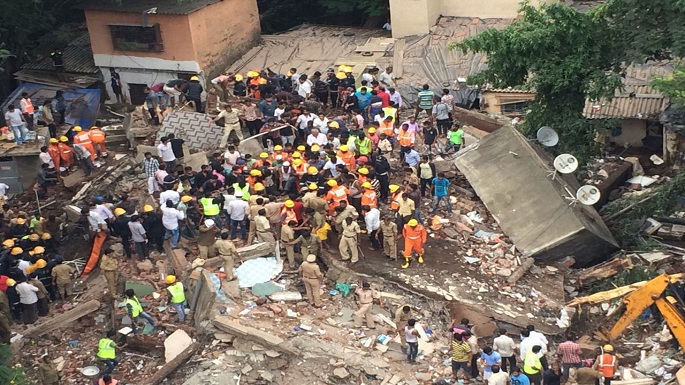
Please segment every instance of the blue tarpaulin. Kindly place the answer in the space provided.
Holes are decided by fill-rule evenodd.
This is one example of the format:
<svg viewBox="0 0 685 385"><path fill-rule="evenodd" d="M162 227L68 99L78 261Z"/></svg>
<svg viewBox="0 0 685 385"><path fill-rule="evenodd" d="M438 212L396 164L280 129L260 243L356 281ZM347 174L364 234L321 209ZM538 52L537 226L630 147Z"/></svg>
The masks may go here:
<svg viewBox="0 0 685 385"><path fill-rule="evenodd" d="M22 93L27 92L36 110L46 101L54 98L57 90L63 90L66 107L66 114L65 121L70 124L85 127L90 127L94 125L96 120L99 115L100 101L100 89L72 88L64 88L34 83L27 82L22 84L2 103L2 110L6 112L8 104L13 104L18 108Z"/></svg>

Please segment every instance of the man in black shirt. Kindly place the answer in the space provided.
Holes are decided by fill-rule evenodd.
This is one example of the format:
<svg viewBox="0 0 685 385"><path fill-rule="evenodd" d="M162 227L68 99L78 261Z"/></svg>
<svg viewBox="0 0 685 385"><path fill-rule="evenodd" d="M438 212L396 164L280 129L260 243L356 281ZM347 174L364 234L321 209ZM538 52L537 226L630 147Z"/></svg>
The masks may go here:
<svg viewBox="0 0 685 385"><path fill-rule="evenodd" d="M172 133L166 136L169 138L173 153L179 163L183 163L184 153L183 149L183 145L185 141L183 139L175 138L175 135Z"/></svg>
<svg viewBox="0 0 685 385"><path fill-rule="evenodd" d="M196 189L199 189L203 187L204 183L208 180L209 180L211 173L211 169L209 165L202 165L201 167L201 171L195 175L195 181L193 185Z"/></svg>
<svg viewBox="0 0 685 385"><path fill-rule="evenodd" d="M50 57L53 63L53 66L56 72L60 81L66 81L65 69L61 50L56 48L50 53Z"/></svg>
<svg viewBox="0 0 685 385"><path fill-rule="evenodd" d="M194 104L196 112L202 112L203 108L201 99L201 95L203 91L203 88L199 81L198 76L191 76L189 83L184 84L183 88L185 95L186 99Z"/></svg>

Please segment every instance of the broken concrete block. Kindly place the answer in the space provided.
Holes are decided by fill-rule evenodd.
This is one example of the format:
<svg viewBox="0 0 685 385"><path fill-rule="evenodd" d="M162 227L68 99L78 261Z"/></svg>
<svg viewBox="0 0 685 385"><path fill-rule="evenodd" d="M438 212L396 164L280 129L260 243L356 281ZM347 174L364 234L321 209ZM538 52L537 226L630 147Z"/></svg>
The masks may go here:
<svg viewBox="0 0 685 385"><path fill-rule="evenodd" d="M139 262L137 264L138 269L142 271L148 272L154 269L154 265L152 263L149 259L145 259L147 260Z"/></svg>
<svg viewBox="0 0 685 385"><path fill-rule="evenodd" d="M345 379L346 378L350 375L348 371L344 368L343 367L339 367L334 370L333 373L335 376L341 379Z"/></svg>
<svg viewBox="0 0 685 385"><path fill-rule="evenodd" d="M430 373L425 373L419 372L414 374L417 380L422 381L427 381L431 380L432 376Z"/></svg>
<svg viewBox="0 0 685 385"><path fill-rule="evenodd" d="M295 302L302 301L302 297L301 293L293 291L285 291L281 292L276 292L268 297L273 301L278 302L282 301L289 302ZM307 304L305 301L305 307Z"/></svg>
<svg viewBox="0 0 685 385"><path fill-rule="evenodd" d="M249 373L252 369L251 365L247 364L246 364L242 367L241 372L241 373L245 375Z"/></svg>
<svg viewBox="0 0 685 385"><path fill-rule="evenodd" d="M165 362L168 363L170 362L180 354L188 347L192 344L193 340L184 330L178 329L168 337L164 340L165 354Z"/></svg>

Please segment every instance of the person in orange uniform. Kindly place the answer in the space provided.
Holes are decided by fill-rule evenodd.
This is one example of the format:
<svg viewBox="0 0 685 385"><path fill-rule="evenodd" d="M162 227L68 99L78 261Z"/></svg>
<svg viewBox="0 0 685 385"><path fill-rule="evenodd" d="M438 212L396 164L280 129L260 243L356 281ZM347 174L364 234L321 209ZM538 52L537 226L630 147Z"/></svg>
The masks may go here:
<svg viewBox="0 0 685 385"><path fill-rule="evenodd" d="M613 378L618 367L618 361L617 357L613 355L614 349L612 345L607 344L603 346L603 354L598 356L593 364L593 368L598 371L602 373L604 380L603 385L610 385Z"/></svg>
<svg viewBox="0 0 685 385"><path fill-rule="evenodd" d="M412 254L415 250L418 256L418 263L423 264L424 262L423 256L424 252L424 247L422 246L426 243L427 237L427 232L424 226L418 223L417 219L410 219L403 229L402 234L404 238L404 253L405 263L400 267L404 269L409 268Z"/></svg>
<svg viewBox="0 0 685 385"><path fill-rule="evenodd" d="M397 138L398 142L400 146L400 157L403 162L404 158L404 155L407 150L412 148L414 140L414 136L413 132L409 131L409 124L404 123L399 131Z"/></svg>
<svg viewBox="0 0 685 385"><path fill-rule="evenodd" d="M280 145L275 145L273 149L273 151L270 155L268 159L270 163L272 163L276 160L278 155L281 155L281 160L284 161L289 160L289 155L283 151L283 147Z"/></svg>
<svg viewBox="0 0 685 385"><path fill-rule="evenodd" d="M252 168L254 169L258 168L262 168L264 166L264 162L269 158L269 154L265 152L263 152L259 154L259 159L258 159L253 163Z"/></svg>
<svg viewBox="0 0 685 385"><path fill-rule="evenodd" d="M50 138L49 141L48 153L52 159L55 166L55 169L58 175L60 172L60 167L61 161L60 163L61 158L60 155L59 142L57 138Z"/></svg>
<svg viewBox="0 0 685 385"><path fill-rule="evenodd" d="M299 158L298 158L293 160L292 164L298 180L298 186L303 176L306 172L308 167L308 164L301 159Z"/></svg>
<svg viewBox="0 0 685 385"><path fill-rule="evenodd" d="M403 191L401 189L399 185L393 184L389 186L389 190L391 194L390 199L390 205L392 210L396 212L399 208L399 201L403 195Z"/></svg>
<svg viewBox="0 0 685 385"><path fill-rule="evenodd" d="M92 126L88 133L93 146L96 151L96 153L103 157L107 157L108 155L107 151L105 147L105 140L106 136L104 131L102 131L98 126Z"/></svg>
<svg viewBox="0 0 685 385"><path fill-rule="evenodd" d="M345 164L348 170L353 171L356 165L355 156L354 152L350 151L346 144L341 145L337 154L337 158L342 160Z"/></svg>
<svg viewBox="0 0 685 385"><path fill-rule="evenodd" d="M368 206L371 208L377 208L377 195L372 185L369 181L365 181L361 186L364 190L363 194L361 198L361 207Z"/></svg>
<svg viewBox="0 0 685 385"><path fill-rule="evenodd" d="M260 181L262 176L262 172L260 170L256 169L252 169L251 171L250 169L249 175L246 179L247 184L252 188L250 189L254 189L256 183Z"/></svg>
<svg viewBox="0 0 685 385"><path fill-rule="evenodd" d="M337 181L332 179L327 181L327 185L331 188L330 189L327 194L325 199L329 202L329 213L331 216L335 212L335 208L339 206L341 201L346 200L351 191L347 187L338 185Z"/></svg>
<svg viewBox="0 0 685 385"><path fill-rule="evenodd" d="M362 185L369 180L368 176L369 172L368 168L364 167L362 167L358 169L357 172L359 174L357 179Z"/></svg>
<svg viewBox="0 0 685 385"><path fill-rule="evenodd" d="M284 225L288 225L292 221L298 223L297 216L293 208L295 207L295 202L289 199L284 202L280 215L281 219L281 223Z"/></svg>
<svg viewBox="0 0 685 385"><path fill-rule="evenodd" d="M69 146L68 142L68 138L65 136L61 136L59 139L60 142L58 146L60 154L61 162L60 161L61 166L68 169L72 167L74 163L73 149Z"/></svg>
<svg viewBox="0 0 685 385"><path fill-rule="evenodd" d="M76 126L72 129L75 134L73 138L73 143L78 144L86 148L91 154L91 159L93 162L96 158L97 154L94 149L93 145L88 132L84 132L80 126Z"/></svg>

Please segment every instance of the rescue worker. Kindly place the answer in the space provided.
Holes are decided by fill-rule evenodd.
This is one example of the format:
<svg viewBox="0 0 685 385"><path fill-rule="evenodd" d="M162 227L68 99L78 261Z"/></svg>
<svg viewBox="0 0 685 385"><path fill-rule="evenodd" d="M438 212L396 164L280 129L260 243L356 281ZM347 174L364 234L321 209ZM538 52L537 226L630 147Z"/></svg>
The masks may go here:
<svg viewBox="0 0 685 385"><path fill-rule="evenodd" d="M55 171L59 176L61 171L59 166L62 164L60 155L59 140L56 138L50 138L49 141L48 152L54 164Z"/></svg>
<svg viewBox="0 0 685 385"><path fill-rule="evenodd" d="M199 227L199 234L197 240L199 251L199 257L203 259L211 258L216 256L216 251L215 247L216 239L216 229L214 220L210 219L206 219Z"/></svg>
<svg viewBox="0 0 685 385"><path fill-rule="evenodd" d="M380 231L382 232L383 240L383 255L390 258L392 260L397 260L397 235L398 231L396 223L387 215L383 217L380 226Z"/></svg>
<svg viewBox="0 0 685 385"><path fill-rule="evenodd" d="M257 216L250 222L255 222L256 235L258 242L265 242L269 244L274 250L276 246L276 241L273 233L268 219L266 216L266 210L262 208L258 210Z"/></svg>
<svg viewBox="0 0 685 385"><path fill-rule="evenodd" d="M613 355L614 349L612 345L607 344L603 346L603 354L599 355L596 359L593 365L593 368L601 373L604 378L603 385L610 385L613 378L618 367L618 361L617 356ZM601 381L597 380L596 383L599 385Z"/></svg>
<svg viewBox="0 0 685 385"><path fill-rule="evenodd" d="M57 288L57 292L62 300L68 301L73 294L73 280L74 268L63 263L62 257L55 258L55 265L52 269L52 274L53 281Z"/></svg>
<svg viewBox="0 0 685 385"><path fill-rule="evenodd" d="M165 279L165 283L167 284L167 288L166 288L170 295L169 302L175 309L177 313L179 322L183 323L185 320L185 314L186 300L184 287L181 281L177 281L176 276L172 275L167 275Z"/></svg>
<svg viewBox="0 0 685 385"><path fill-rule="evenodd" d="M399 209L399 201L401 198L403 194L403 192L400 186L395 184L393 184L389 186L390 198L390 206L392 211L396 213Z"/></svg>
<svg viewBox="0 0 685 385"><path fill-rule="evenodd" d="M39 259L36 263L36 271L37 277L41 282L48 292L51 301L56 301L57 297L57 293L55 285L53 285L53 280L51 275L51 271L54 264L52 261L49 263L44 259Z"/></svg>
<svg viewBox="0 0 685 385"><path fill-rule="evenodd" d="M200 200L204 217L204 219L212 219L219 228L222 223L220 214L221 212L220 203L220 199L212 197L211 192L205 192L203 197Z"/></svg>
<svg viewBox="0 0 685 385"><path fill-rule="evenodd" d="M403 123L397 137L398 142L400 146L400 159L402 163L404 161L405 153L412 148L414 141L414 133L411 131L409 131L409 126L407 123Z"/></svg>
<svg viewBox="0 0 685 385"><path fill-rule="evenodd" d="M103 377L98 380L98 384L96 385L118 385L119 383L119 381L115 379L112 378L111 375L104 375Z"/></svg>
<svg viewBox="0 0 685 385"><path fill-rule="evenodd" d="M60 136L59 141L58 147L61 161L60 162L61 167L64 167L68 171L73 167L74 163L74 158L73 149L68 145L69 139L65 136Z"/></svg>
<svg viewBox="0 0 685 385"><path fill-rule="evenodd" d="M301 235L294 240L291 244L293 245L299 243L301 246L301 255L307 255L312 254L318 257L321 245L320 240L316 234L312 234L310 230L306 229L307 230L302 230ZM296 267L293 264L292 268Z"/></svg>
<svg viewBox="0 0 685 385"><path fill-rule="evenodd" d="M298 223L297 216L293 208L295 207L295 203L292 199L287 199L284 203L280 216L281 216L281 222L283 225L287 224L292 221L295 221L296 225Z"/></svg>
<svg viewBox="0 0 685 385"><path fill-rule="evenodd" d="M302 276L307 296L308 303L315 308L320 308L322 307L320 295L320 287L323 283L323 276L317 263L316 262L316 255L310 254L306 257L306 261L300 265L298 271Z"/></svg>
<svg viewBox="0 0 685 385"><path fill-rule="evenodd" d="M86 149L87 149L90 154L91 161L95 161L96 157L97 156L88 132L82 130L81 126L75 126L72 130L75 134L73 138L73 145L80 145Z"/></svg>
<svg viewBox="0 0 685 385"><path fill-rule="evenodd" d="M114 330L110 330L106 332L106 337L100 339L98 343L98 350L97 355L100 360L106 367L106 368L98 374L102 376L110 374L118 364L116 357L116 343L112 338L116 336L116 332Z"/></svg>
<svg viewBox="0 0 685 385"><path fill-rule="evenodd" d="M350 190L346 187L338 184L338 182L332 179L327 182L327 184L330 188L325 198L329 204L329 214L332 215L335 210L335 208L339 206L341 201L347 201Z"/></svg>
<svg viewBox="0 0 685 385"><path fill-rule="evenodd" d="M347 217L342 225L342 231L339 244L339 251L343 261L351 260L352 264L358 262L358 235L361 231L358 223L351 217Z"/></svg>
<svg viewBox="0 0 685 385"><path fill-rule="evenodd" d="M264 198L257 197L254 201L255 194L250 196L249 215L249 223L248 236L247 240L246 245L250 245L253 243L256 232L256 224L255 220L258 215L259 210L264 209Z"/></svg>
<svg viewBox="0 0 685 385"><path fill-rule="evenodd" d="M281 235L280 239L282 244L285 246L286 254L289 265L291 268L295 266L295 249L294 245L295 235L293 228L298 224L295 220L290 220L289 222L282 225L281 228Z"/></svg>
<svg viewBox="0 0 685 385"><path fill-rule="evenodd" d="M406 352L407 346L405 328L409 319L413 318L412 310L410 306L404 305L397 308L394 315L394 321L396 325L396 329L400 336L401 340L401 348L402 352Z"/></svg>
<svg viewBox="0 0 685 385"><path fill-rule="evenodd" d="M131 326L133 330L133 334L136 335L137 333L137 323L139 318L145 319L151 326L155 326L154 320L149 314L144 311L142 306L140 302L136 296L133 289L127 289L125 292L126 298L125 302L127 310L127 312L131 318L132 321Z"/></svg>
<svg viewBox="0 0 685 385"><path fill-rule="evenodd" d="M377 199L377 195L375 190L372 184L368 181L364 181L361 186L364 190L363 194L361 198L361 206L368 206L371 208L378 208Z"/></svg>
<svg viewBox="0 0 685 385"><path fill-rule="evenodd" d="M216 251L223 262L224 273L226 274L226 281L232 281L234 278L233 270L235 261L235 259L238 255L236 248L234 244L229 238L230 235L228 231L223 231L220 236L221 239L217 240L215 244Z"/></svg>
<svg viewBox="0 0 685 385"><path fill-rule="evenodd" d="M416 252L418 256L417 260L420 265L424 263L423 255L424 253L424 249L423 245L427 242L427 232L423 225L419 224L416 219L410 219L403 229L402 234L404 241L404 253L405 263L401 266L404 270L409 267L412 256L412 252Z"/></svg>
<svg viewBox="0 0 685 385"><path fill-rule="evenodd" d="M116 295L118 261L115 257L114 252L110 247L104 250L102 258L101 257L100 267L104 274L108 287L109 291L109 295L113 297Z"/></svg>
<svg viewBox="0 0 685 385"><path fill-rule="evenodd" d="M38 368L39 376L42 382L41 385L59 385L60 381L59 371L57 370L56 366L52 361L50 357L47 354L42 357L41 363Z"/></svg>
<svg viewBox="0 0 685 385"><path fill-rule="evenodd" d="M88 133L94 149L94 154L97 154L97 156L101 156L105 158L109 156L108 155L105 145L106 133L96 126L92 126Z"/></svg>
<svg viewBox="0 0 685 385"><path fill-rule="evenodd" d="M365 318L367 327L371 329L375 328L373 316L370 311L374 301L374 298L380 300L380 294L375 289L371 289L369 282L363 282L361 287L357 287L355 293L358 298L359 308L353 315L354 325L356 328L362 327L363 321Z"/></svg>
<svg viewBox="0 0 685 385"><path fill-rule="evenodd" d="M349 171L355 170L356 166L355 155L353 151L349 151L349 146L345 144L340 146L339 150L336 155L337 158L343 161Z"/></svg>
<svg viewBox="0 0 685 385"><path fill-rule="evenodd" d="M115 218L111 225L113 235L120 237L123 248L127 258L131 260L132 254L131 245L131 241L132 233L128 225L130 221L130 217L126 216L126 210L120 207L114 209L114 214Z"/></svg>

